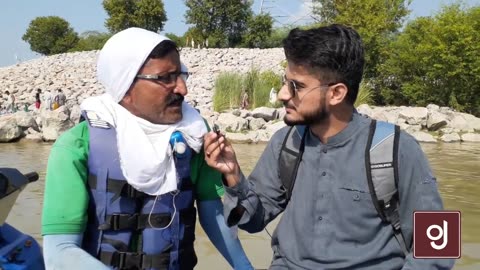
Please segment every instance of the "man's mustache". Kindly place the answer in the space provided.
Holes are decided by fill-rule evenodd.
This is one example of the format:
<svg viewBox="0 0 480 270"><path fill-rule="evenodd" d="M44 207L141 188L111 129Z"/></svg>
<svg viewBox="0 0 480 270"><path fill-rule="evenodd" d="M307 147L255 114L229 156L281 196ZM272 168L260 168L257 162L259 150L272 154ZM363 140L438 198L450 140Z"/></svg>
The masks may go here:
<svg viewBox="0 0 480 270"><path fill-rule="evenodd" d="M181 105L184 100L184 96L183 96L179 94L171 94L167 97L166 104L167 106L176 105Z"/></svg>

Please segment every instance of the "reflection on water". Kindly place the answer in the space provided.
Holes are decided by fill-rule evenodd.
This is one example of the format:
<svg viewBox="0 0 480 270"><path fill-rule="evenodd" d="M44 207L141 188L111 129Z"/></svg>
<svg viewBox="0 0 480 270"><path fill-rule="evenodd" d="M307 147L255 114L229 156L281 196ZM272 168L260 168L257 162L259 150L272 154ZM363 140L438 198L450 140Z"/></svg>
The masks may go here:
<svg viewBox="0 0 480 270"><path fill-rule="evenodd" d="M480 234L476 234L476 229L480 227L480 201L478 200L480 191L480 144L421 144L429 159L434 172L438 179L440 191L444 200L446 209L462 211L462 257L457 263L456 269L480 269ZM27 186L21 194L7 220L10 224L40 240L40 225L45 169L51 144L41 144L30 142L22 142L14 144L0 144L0 167L17 167L21 172L37 171L40 175L40 180ZM240 231L239 235L249 258L257 268L268 268L272 254L270 246L270 237L265 231L255 234L250 234ZM199 263L196 269L228 269L228 266L208 240L200 226L197 226L197 234L196 247ZM266 145L260 144L258 145L234 145L243 170L248 175ZM273 233L276 223L274 222L268 226L268 232Z"/></svg>

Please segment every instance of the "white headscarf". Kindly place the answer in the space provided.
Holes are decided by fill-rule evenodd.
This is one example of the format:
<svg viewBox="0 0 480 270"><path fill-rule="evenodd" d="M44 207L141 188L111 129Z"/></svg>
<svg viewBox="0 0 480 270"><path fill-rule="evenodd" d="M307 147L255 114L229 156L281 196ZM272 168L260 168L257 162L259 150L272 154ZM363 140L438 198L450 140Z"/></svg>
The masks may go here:
<svg viewBox="0 0 480 270"><path fill-rule="evenodd" d="M98 116L116 128L118 149L122 171L128 183L137 189L150 195L160 195L177 189L177 180L175 166L169 142L171 134L176 130L181 131L190 147L198 153L201 149L203 141L203 135L207 132L204 120L194 108L184 102L182 106L183 117L180 122L170 125L160 125L151 123L132 114L122 106L118 104L122 99L130 87L140 69L153 49L161 42L169 39L156 33L138 28L130 28L116 34L109 39L99 54L97 62L97 76L99 81L105 88L107 94L97 97L92 97L85 100L81 105L82 110L95 112ZM182 71L186 71L186 67L182 63Z"/></svg>

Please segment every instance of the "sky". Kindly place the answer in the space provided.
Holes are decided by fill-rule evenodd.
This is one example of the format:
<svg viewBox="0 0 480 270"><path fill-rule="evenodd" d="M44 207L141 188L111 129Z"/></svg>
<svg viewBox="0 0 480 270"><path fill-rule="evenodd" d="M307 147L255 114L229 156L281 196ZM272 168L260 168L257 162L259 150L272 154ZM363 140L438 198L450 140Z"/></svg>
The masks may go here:
<svg viewBox="0 0 480 270"><path fill-rule="evenodd" d="M80 34L86 31L96 30L103 32L107 31L104 25L107 15L102 6L102 0L80 0L76 1L56 0L0 0L0 67L12 65L18 62L40 57L40 55L31 51L29 44L23 42L22 37L32 20L40 16L58 16L64 18L76 32ZM277 25L288 24L306 24L309 20L309 0L263 0L263 10L269 12L275 19ZM163 0L168 19L164 28L164 33L171 32L181 36L189 28L185 23L184 15L186 10L183 0ZM439 11L443 5L452 3L457 0L413 0L410 6L412 12L409 18L432 15ZM260 12L261 0L255 0L252 7L255 13ZM463 0L469 6L480 5L480 0Z"/></svg>

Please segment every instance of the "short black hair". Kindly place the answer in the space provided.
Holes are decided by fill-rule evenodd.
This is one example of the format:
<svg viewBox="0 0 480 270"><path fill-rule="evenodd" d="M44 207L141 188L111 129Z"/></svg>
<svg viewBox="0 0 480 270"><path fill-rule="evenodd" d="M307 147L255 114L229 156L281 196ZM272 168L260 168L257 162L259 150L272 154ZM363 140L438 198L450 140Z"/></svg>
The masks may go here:
<svg viewBox="0 0 480 270"><path fill-rule="evenodd" d="M9 95L11 93L9 91L5 91L5 94Z"/></svg>
<svg viewBox="0 0 480 270"><path fill-rule="evenodd" d="M163 58L170 53L170 52L175 51L179 54L179 50L175 42L174 42L170 40L165 40L161 42L152 50L153 51L149 54L148 58L155 58L153 59L159 58Z"/></svg>
<svg viewBox="0 0 480 270"><path fill-rule="evenodd" d="M344 83L348 89L346 100L353 105L357 97L360 83L362 79L365 60L363 44L359 34L353 28L338 24L333 24L326 26L304 30L296 28L290 31L288 35L283 41L283 46L287 60L292 62L297 65L304 65L312 69L321 73L321 80L327 83Z"/></svg>

